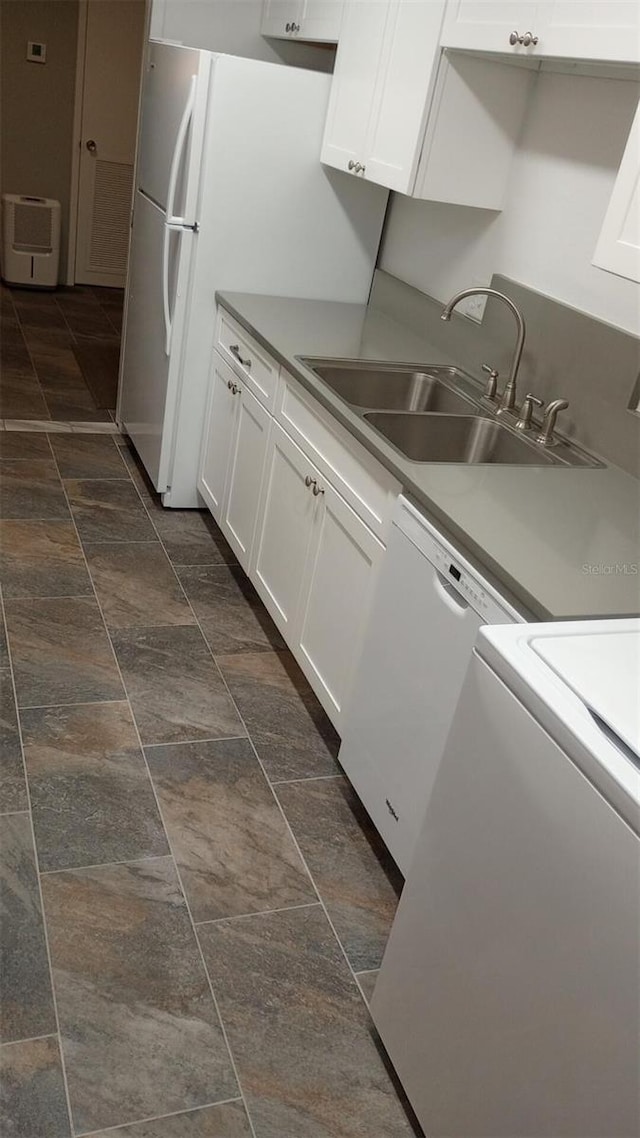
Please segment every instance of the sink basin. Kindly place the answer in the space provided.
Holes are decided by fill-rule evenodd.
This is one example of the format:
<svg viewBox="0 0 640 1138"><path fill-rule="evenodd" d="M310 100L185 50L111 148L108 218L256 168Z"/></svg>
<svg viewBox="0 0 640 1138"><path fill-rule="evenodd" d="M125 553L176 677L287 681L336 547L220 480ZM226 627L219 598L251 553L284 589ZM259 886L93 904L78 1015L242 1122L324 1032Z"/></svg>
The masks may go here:
<svg viewBox="0 0 640 1138"><path fill-rule="evenodd" d="M346 402L355 407L396 411L434 412L452 414L469 414L474 404L472 399L459 391L453 390L442 381L447 377L455 383L458 376L465 379L455 368L437 367L421 370L409 365L403 368L396 365L385 367L378 364L354 363L347 364L324 360L304 359L304 363L338 395Z"/></svg>
<svg viewBox="0 0 640 1138"><path fill-rule="evenodd" d="M553 457L542 449L522 439L494 420L471 415L443 415L370 412L363 417L407 458L417 462L444 463L530 465L546 466L555 464Z"/></svg>

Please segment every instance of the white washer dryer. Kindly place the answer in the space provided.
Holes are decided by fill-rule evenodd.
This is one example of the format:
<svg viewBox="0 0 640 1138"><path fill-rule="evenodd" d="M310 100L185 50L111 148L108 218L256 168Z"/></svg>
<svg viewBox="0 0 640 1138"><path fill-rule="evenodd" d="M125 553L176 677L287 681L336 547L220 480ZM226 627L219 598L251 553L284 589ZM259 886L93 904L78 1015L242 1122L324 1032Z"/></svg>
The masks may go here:
<svg viewBox="0 0 640 1138"><path fill-rule="evenodd" d="M640 1125L640 619L482 628L465 681L372 1000L373 1018L425 1132L434 1138L636 1138Z"/></svg>

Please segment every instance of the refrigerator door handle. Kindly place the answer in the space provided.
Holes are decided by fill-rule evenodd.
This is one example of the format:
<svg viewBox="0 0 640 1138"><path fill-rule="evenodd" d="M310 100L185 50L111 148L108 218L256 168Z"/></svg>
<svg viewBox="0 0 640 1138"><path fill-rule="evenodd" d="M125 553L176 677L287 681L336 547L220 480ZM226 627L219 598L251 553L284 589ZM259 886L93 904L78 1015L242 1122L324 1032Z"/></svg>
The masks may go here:
<svg viewBox="0 0 640 1138"><path fill-rule="evenodd" d="M183 217L176 217L173 212L176 188L180 164L195 104L197 76L193 75L191 81L190 88L177 134L171 163L167 199L166 221L164 230L163 249L163 307L165 331L165 353L168 357L170 351L172 325L169 298L169 243L171 230L191 228Z"/></svg>

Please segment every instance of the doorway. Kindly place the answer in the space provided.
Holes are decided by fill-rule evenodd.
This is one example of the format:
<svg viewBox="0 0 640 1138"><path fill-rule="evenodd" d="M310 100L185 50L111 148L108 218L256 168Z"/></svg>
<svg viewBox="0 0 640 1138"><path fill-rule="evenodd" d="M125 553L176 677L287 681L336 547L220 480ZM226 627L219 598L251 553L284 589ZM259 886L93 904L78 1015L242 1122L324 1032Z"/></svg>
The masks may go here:
<svg viewBox="0 0 640 1138"><path fill-rule="evenodd" d="M69 259L69 284L125 288L139 97L147 17L147 0L80 0L75 112Z"/></svg>

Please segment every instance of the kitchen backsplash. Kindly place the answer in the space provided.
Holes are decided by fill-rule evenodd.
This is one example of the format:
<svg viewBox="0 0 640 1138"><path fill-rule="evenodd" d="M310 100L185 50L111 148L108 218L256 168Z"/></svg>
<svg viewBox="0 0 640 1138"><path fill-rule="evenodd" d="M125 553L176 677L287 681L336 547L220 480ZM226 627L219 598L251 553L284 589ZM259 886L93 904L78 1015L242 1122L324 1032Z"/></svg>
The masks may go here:
<svg viewBox="0 0 640 1138"><path fill-rule="evenodd" d="M518 378L518 400L530 392L547 402L558 397L569 400L569 408L558 416L558 429L624 469L640 478L640 414L632 409L640 372L640 339L495 273L490 285L508 295L521 308L528 332ZM516 326L512 315L500 301L489 299L481 325L455 312L450 324L439 320L443 304L387 273L377 269L371 297L371 306L381 309L418 334L427 335L431 342L441 347L444 356L451 357L455 340L455 356L460 365L476 376L484 378L480 367L484 362L500 370L499 391L506 380L515 343Z"/></svg>

